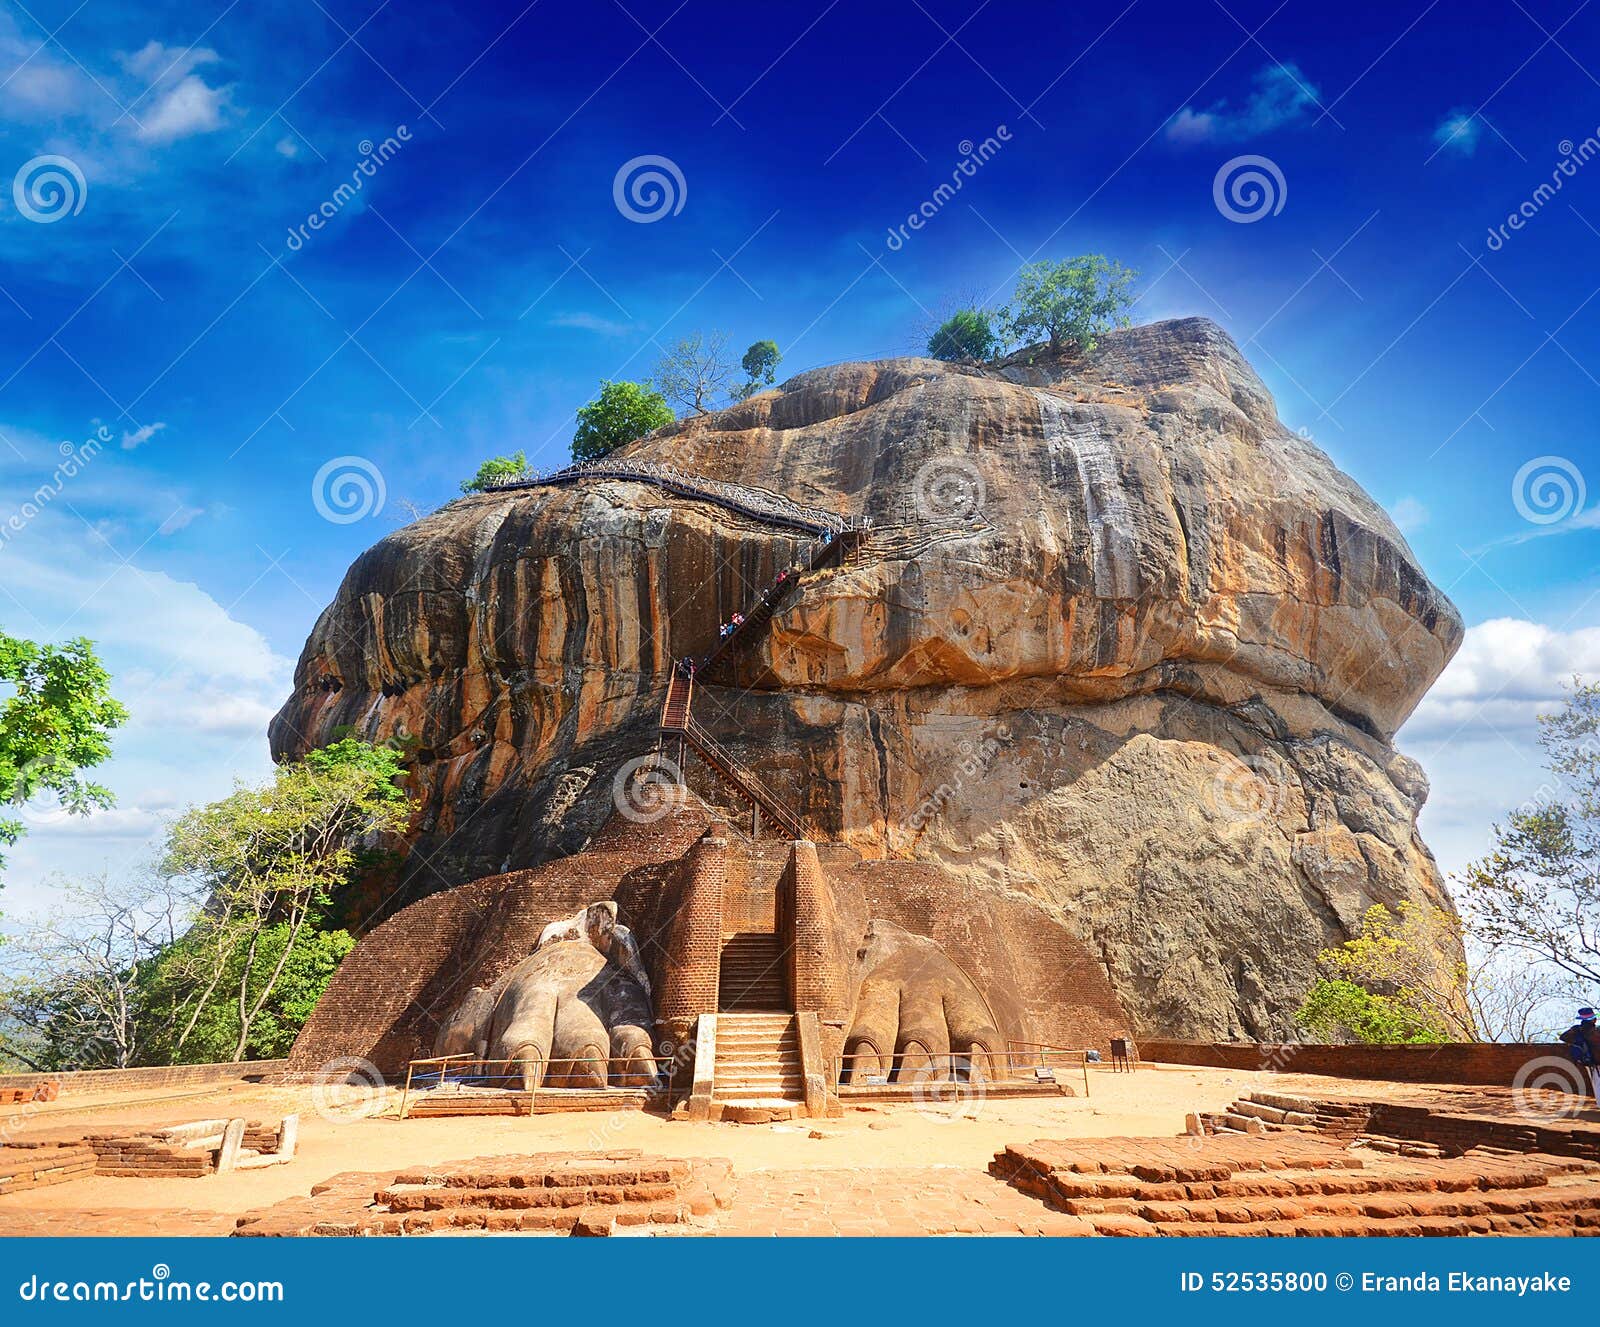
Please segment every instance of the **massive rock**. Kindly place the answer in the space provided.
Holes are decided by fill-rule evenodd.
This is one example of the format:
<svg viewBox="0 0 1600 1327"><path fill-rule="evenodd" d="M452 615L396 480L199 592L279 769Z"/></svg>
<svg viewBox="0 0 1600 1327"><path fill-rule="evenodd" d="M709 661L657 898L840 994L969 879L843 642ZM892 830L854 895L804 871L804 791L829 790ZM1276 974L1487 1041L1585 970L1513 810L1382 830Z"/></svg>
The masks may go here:
<svg viewBox="0 0 1600 1327"><path fill-rule="evenodd" d="M1141 1028L1166 1035L1280 1037L1324 947L1350 935L1371 902L1446 901L1439 874L1415 827L1427 780L1390 740L1461 641L1461 622L1382 510L1317 448L1279 423L1270 395L1224 332L1193 318L1111 334L1091 356L1022 355L995 368L908 358L816 369L735 407L653 434L624 453L874 521L874 534L844 567L814 575L759 641L702 687L696 713L803 812L819 837L840 839L865 856L931 858L961 880L1036 900L1090 945ZM300 754L346 726L409 751L419 802L396 900L580 849L612 809L614 774L651 747L671 659L706 649L721 622L787 566L802 537L643 485L606 481L464 498L389 536L358 559L309 639L271 738L277 756Z"/></svg>

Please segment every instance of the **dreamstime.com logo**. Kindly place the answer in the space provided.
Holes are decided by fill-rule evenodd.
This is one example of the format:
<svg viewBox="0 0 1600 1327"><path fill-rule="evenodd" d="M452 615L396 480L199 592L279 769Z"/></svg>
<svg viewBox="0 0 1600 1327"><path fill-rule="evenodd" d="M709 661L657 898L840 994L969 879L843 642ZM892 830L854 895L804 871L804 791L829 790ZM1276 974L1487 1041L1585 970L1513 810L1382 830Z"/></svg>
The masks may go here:
<svg viewBox="0 0 1600 1327"><path fill-rule="evenodd" d="M1269 762L1256 757L1244 757L1226 761L1213 780L1208 791L1208 802L1221 817L1238 822L1279 819L1287 806L1288 792Z"/></svg>
<svg viewBox="0 0 1600 1327"><path fill-rule="evenodd" d="M1535 525L1553 525L1565 520L1582 510L1586 500L1586 485L1582 473L1574 463L1566 458L1552 455L1533 458L1520 467L1512 481L1511 490L1514 507L1523 519Z"/></svg>
<svg viewBox="0 0 1600 1327"><path fill-rule="evenodd" d="M1263 156L1247 154L1232 158L1219 168L1213 180L1213 200L1220 214L1228 220L1243 224L1250 224L1282 212L1287 199L1287 183L1282 171L1275 162Z"/></svg>
<svg viewBox="0 0 1600 1327"><path fill-rule="evenodd" d="M976 1119L981 1113L987 1099L986 1078L974 1067L968 1070L966 1077L952 1077L948 1064L930 1066L902 1074L902 1079L910 1078L916 1112L932 1123L944 1124L963 1119Z"/></svg>
<svg viewBox="0 0 1600 1327"><path fill-rule="evenodd" d="M633 823L650 824L666 816L681 802L685 786L683 772L676 762L658 753L651 753L628 761L618 769L613 781L613 802L619 813Z"/></svg>
<svg viewBox="0 0 1600 1327"><path fill-rule="evenodd" d="M386 500L386 486L382 473L375 464L363 457L350 455L333 458L320 467L312 481L311 490L314 507L325 520L335 524L350 524L380 513Z"/></svg>
<svg viewBox="0 0 1600 1327"><path fill-rule="evenodd" d="M1512 1098L1517 1115L1525 1120L1537 1123L1577 1117L1591 1102L1591 1090L1587 1071L1564 1057L1551 1055L1532 1059L1519 1068L1512 1081Z"/></svg>
<svg viewBox="0 0 1600 1327"><path fill-rule="evenodd" d="M981 514L986 498L986 485L982 474L974 463L960 459L940 459L924 463L915 474L913 487L915 507L920 520L933 522L974 520Z"/></svg>
<svg viewBox="0 0 1600 1327"><path fill-rule="evenodd" d="M311 1094L313 1108L320 1117L333 1123L371 1116L381 1111L386 1103L386 1083L382 1074L371 1061L358 1057L338 1057L320 1066Z"/></svg>
<svg viewBox="0 0 1600 1327"><path fill-rule="evenodd" d="M41 1280L35 1272L18 1286L19 1299L27 1303L123 1303L142 1302L165 1303L213 1302L224 1303L284 1302L284 1287L282 1281L225 1281L217 1284L173 1279L168 1264L156 1262L147 1276L124 1282L107 1279L94 1281Z"/></svg>
<svg viewBox="0 0 1600 1327"><path fill-rule="evenodd" d="M661 155L646 154L630 159L618 169L613 182L613 200L619 212L631 222L650 224L681 213L686 202L687 186L683 171L670 159Z"/></svg>
<svg viewBox="0 0 1600 1327"><path fill-rule="evenodd" d="M20 168L14 177L12 191L13 201L19 213L28 220L41 224L51 224L82 212L87 199L87 182L81 170L70 158L56 155L41 155L31 159Z"/></svg>

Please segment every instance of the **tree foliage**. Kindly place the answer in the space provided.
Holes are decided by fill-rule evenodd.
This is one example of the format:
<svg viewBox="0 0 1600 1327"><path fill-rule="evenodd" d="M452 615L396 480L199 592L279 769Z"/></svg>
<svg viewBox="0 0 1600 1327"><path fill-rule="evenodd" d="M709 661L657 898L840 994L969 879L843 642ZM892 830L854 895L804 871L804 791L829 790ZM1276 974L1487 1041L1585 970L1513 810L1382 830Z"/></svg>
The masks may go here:
<svg viewBox="0 0 1600 1327"><path fill-rule="evenodd" d="M1414 1010L1397 998L1374 993L1352 981L1324 978L1315 983L1295 1016L1296 1023L1318 1039L1337 1043L1356 1042L1375 1044L1433 1043L1443 1040L1434 1028L1419 1020Z"/></svg>
<svg viewBox="0 0 1600 1327"><path fill-rule="evenodd" d="M183 978L199 992L175 1033L175 1049L185 1051L212 999L226 993L237 1021L232 1058L242 1058L255 1034L257 1020L280 993L279 986L306 933L316 931L335 890L354 876L362 841L403 827L406 816L405 796L397 783L403 772L397 752L347 738L310 755L302 762L279 767L272 782L260 788L240 787L226 799L188 812L170 828L163 873L195 881L208 902L185 938ZM277 927L285 928L277 944L268 942Z"/></svg>
<svg viewBox="0 0 1600 1327"><path fill-rule="evenodd" d="M1040 261L1022 267L1011 303L1000 316L1006 334L1017 341L1030 342L1046 336L1053 351L1071 345L1085 352L1094 350L1099 335L1112 328L1129 326L1130 292L1138 273L1096 253L1059 261Z"/></svg>
<svg viewBox="0 0 1600 1327"><path fill-rule="evenodd" d="M573 440L572 453L576 460L598 459L618 447L674 422L675 416L664 397L647 382L604 380L596 399L577 410L579 425Z"/></svg>
<svg viewBox="0 0 1600 1327"><path fill-rule="evenodd" d="M733 394L738 400L744 400L775 383L777 367L783 357L776 343L769 338L753 343L747 350L741 360L741 366L746 376L746 382L736 389Z"/></svg>
<svg viewBox="0 0 1600 1327"><path fill-rule="evenodd" d="M967 308L957 311L938 326L928 339L927 350L929 355L940 360L951 361L967 359L987 360L995 354L998 344L991 315L986 310Z"/></svg>
<svg viewBox="0 0 1600 1327"><path fill-rule="evenodd" d="M110 678L87 639L77 638L59 646L41 645L0 632L0 685L12 692L0 707L0 802L18 805L42 793L53 793L68 812L81 815L114 804L111 791L82 777L82 771L103 762L111 753L110 733L127 719L127 710L110 695ZM21 821L0 812L0 848L17 842L25 828Z"/></svg>
<svg viewBox="0 0 1600 1327"><path fill-rule="evenodd" d="M1296 1020L1327 1035L1341 1029L1349 1038L1362 1041L1387 1039L1411 1042L1472 1041L1479 1036L1471 1013L1469 970L1464 957L1462 920L1447 908L1404 901L1393 910L1377 903L1365 912L1360 934L1338 947L1323 951L1317 958L1323 977L1312 989Z"/></svg>
<svg viewBox="0 0 1600 1327"><path fill-rule="evenodd" d="M462 494L482 493L500 484L515 481L524 477L528 470L525 452L520 449L511 455L489 458L482 463L474 476L460 484Z"/></svg>
<svg viewBox="0 0 1600 1327"><path fill-rule="evenodd" d="M1539 715L1540 737L1551 778L1535 797L1493 827L1494 847L1488 855L1468 867L1464 873L1465 899L1484 938L1527 959L1546 963L1590 986L1600 983L1600 685L1577 678L1558 712Z"/></svg>
<svg viewBox="0 0 1600 1327"><path fill-rule="evenodd" d="M727 355L727 334L720 332L703 333L696 331L678 340L664 352L656 368L654 379L666 399L697 414L707 414L719 397L727 393L733 374L733 366Z"/></svg>

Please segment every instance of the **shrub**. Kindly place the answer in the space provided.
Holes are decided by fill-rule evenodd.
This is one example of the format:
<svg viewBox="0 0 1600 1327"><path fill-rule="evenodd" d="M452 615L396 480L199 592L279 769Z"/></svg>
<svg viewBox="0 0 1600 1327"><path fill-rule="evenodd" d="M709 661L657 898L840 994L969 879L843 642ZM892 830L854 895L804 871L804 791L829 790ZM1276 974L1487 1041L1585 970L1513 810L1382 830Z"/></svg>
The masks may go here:
<svg viewBox="0 0 1600 1327"><path fill-rule="evenodd" d="M929 338L927 348L929 355L940 360L951 361L966 359L987 360L993 356L997 347L997 339L993 328L991 315L987 311L969 308L958 311L940 325Z"/></svg>
<svg viewBox="0 0 1600 1327"><path fill-rule="evenodd" d="M598 459L618 447L674 422L675 416L664 397L647 382L603 380L597 398L577 411L579 425L572 442L572 453L575 460Z"/></svg>
<svg viewBox="0 0 1600 1327"><path fill-rule="evenodd" d="M462 494L482 493L497 485L522 478L527 473L527 464L524 452L520 450L511 455L491 458L483 462L474 477L459 484Z"/></svg>

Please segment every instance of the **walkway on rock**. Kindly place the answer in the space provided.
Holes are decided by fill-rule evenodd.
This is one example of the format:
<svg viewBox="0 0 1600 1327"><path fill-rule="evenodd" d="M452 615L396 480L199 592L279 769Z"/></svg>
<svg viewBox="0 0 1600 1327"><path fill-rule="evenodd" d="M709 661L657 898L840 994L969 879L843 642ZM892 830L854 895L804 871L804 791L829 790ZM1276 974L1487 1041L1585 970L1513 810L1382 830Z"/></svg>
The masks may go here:
<svg viewBox="0 0 1600 1327"><path fill-rule="evenodd" d="M819 538L828 533L837 536L869 528L865 520L846 517L821 509L805 506L775 491L687 474L667 465L646 461L608 461L603 459L583 462L540 476L535 476L492 486L488 492L502 492L599 480L645 483L686 498L709 502L761 522L797 528Z"/></svg>
<svg viewBox="0 0 1600 1327"><path fill-rule="evenodd" d="M758 837L763 814L792 840L807 837L804 820L757 775L717 741L692 715L695 679L756 630L767 625L783 602L798 590L804 575L842 557L868 536L872 525L868 519L847 517L799 503L775 491L687 474L670 466L647 461L601 460L581 462L549 474L492 486L491 492L609 480L650 484L678 496L709 503L763 523L803 531L813 536L802 557L757 597L746 612L736 613L704 655L682 659L674 666L662 712L660 738L678 742L680 778L685 747L692 747L715 773L739 793L752 807L752 833Z"/></svg>

